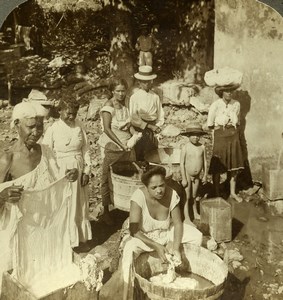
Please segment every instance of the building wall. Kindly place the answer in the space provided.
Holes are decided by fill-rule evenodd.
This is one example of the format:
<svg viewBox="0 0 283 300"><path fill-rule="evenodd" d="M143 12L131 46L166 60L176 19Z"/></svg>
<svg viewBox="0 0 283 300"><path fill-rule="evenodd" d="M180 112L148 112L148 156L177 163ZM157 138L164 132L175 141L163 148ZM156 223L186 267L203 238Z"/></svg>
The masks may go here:
<svg viewBox="0 0 283 300"><path fill-rule="evenodd" d="M283 18L276 11L264 4L260 3L255 0L215 0L215 32L214 67L217 68L227 66L241 70L244 74L243 83L241 88L243 92L238 92L239 99L243 108L245 125L244 131L247 143L247 147L250 161L256 161L255 158L273 156L277 155L279 149L283 144L281 136L283 128ZM253 172L253 163L251 166Z"/></svg>

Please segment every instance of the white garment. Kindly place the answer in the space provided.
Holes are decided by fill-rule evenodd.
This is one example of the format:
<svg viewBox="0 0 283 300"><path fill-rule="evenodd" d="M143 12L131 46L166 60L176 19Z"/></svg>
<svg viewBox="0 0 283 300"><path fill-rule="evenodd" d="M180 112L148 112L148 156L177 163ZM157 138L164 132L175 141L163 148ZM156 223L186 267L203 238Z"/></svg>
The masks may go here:
<svg viewBox="0 0 283 300"><path fill-rule="evenodd" d="M24 189L23 196L18 204L11 204L6 202L0 209L0 246L1 250L0 269L0 284L2 281L2 273L13 268L19 279L29 285L38 269L48 270L49 266L53 271L56 266L62 266L61 261L67 264L72 257L70 254L69 229L67 225L66 218L70 193L69 184L63 179L54 184L59 176L59 171L53 154L48 147L41 145L42 153L41 161L34 170L12 181L5 182L0 184L0 192L13 184L18 185L23 185ZM57 226L55 230L45 230L46 227L50 226L50 221L56 214L51 215L62 205L57 221L52 227ZM54 241L50 242L49 233ZM51 184L52 188L48 189Z"/></svg>
<svg viewBox="0 0 283 300"><path fill-rule="evenodd" d="M142 89L140 89L130 97L129 106L131 121L133 125L142 129L146 128L147 122L155 121L155 126L161 127L164 123L164 112L159 96L152 91L147 92Z"/></svg>
<svg viewBox="0 0 283 300"><path fill-rule="evenodd" d="M235 127L239 124L240 103L237 101L232 99L228 104L224 102L225 101L221 98L211 104L209 110L207 122L207 126L224 126L231 125Z"/></svg>
<svg viewBox="0 0 283 300"><path fill-rule="evenodd" d="M40 190L25 190L19 203L19 208L22 214L22 218L18 221L15 243L13 264L14 268L14 273L18 280L27 288L37 294L43 291L46 293L54 291L52 285L48 291L47 286L54 276L72 268L72 249L70 245L70 240L68 224L68 212L71 201L72 191L69 183L64 178Z"/></svg>
<svg viewBox="0 0 283 300"><path fill-rule="evenodd" d="M81 124L76 121L74 127L71 127L61 120L54 122L52 126L48 128L44 136L43 143L49 146L55 153L61 176L64 175L67 169L77 168L79 172L79 176L77 181L71 183L72 193L72 203L69 211L70 215L69 219L71 231L71 243L72 247L78 246L80 242L85 242L92 238L91 227L89 220L89 207L88 186L81 187L81 179L82 173L89 174L91 164L90 159L89 148L86 133Z"/></svg>

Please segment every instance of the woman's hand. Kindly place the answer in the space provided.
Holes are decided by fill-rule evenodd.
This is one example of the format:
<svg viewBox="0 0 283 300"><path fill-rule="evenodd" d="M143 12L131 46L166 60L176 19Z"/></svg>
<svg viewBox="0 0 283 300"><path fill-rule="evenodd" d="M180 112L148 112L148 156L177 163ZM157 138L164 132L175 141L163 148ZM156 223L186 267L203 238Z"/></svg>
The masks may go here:
<svg viewBox="0 0 283 300"><path fill-rule="evenodd" d="M77 180L78 179L78 175L79 175L78 169L74 168L75 169L66 170L65 174L68 181L73 182Z"/></svg>
<svg viewBox="0 0 283 300"><path fill-rule="evenodd" d="M202 183L205 184L207 183L207 176L205 174L202 178Z"/></svg>
<svg viewBox="0 0 283 300"><path fill-rule="evenodd" d="M89 175L88 175L84 173L82 173L81 180L81 186L86 186L89 182Z"/></svg>
<svg viewBox="0 0 283 300"><path fill-rule="evenodd" d="M127 152L131 150L131 149L126 146L128 145L123 145L119 146L121 147L123 151Z"/></svg>
<svg viewBox="0 0 283 300"><path fill-rule="evenodd" d="M176 266L180 265L182 261L181 258L181 254L179 250L174 250L172 254L173 254L173 259L175 266Z"/></svg>
<svg viewBox="0 0 283 300"><path fill-rule="evenodd" d="M156 251L158 255L162 261L163 263L167 262L167 259L165 254L169 252L168 251L165 246L164 246L160 244L156 243L155 247L154 248Z"/></svg>
<svg viewBox="0 0 283 300"><path fill-rule="evenodd" d="M21 185L12 185L12 186L5 188L0 194L0 203L1 205L5 203L5 202L14 203L18 202L21 198L21 197L23 190L24 187Z"/></svg>
<svg viewBox="0 0 283 300"><path fill-rule="evenodd" d="M161 130L158 126L150 124L148 124L147 127L153 131L153 132L158 134L159 132L160 134Z"/></svg>
<svg viewBox="0 0 283 300"><path fill-rule="evenodd" d="M185 179L183 179L181 183L184 188L187 187L188 183L189 182Z"/></svg>

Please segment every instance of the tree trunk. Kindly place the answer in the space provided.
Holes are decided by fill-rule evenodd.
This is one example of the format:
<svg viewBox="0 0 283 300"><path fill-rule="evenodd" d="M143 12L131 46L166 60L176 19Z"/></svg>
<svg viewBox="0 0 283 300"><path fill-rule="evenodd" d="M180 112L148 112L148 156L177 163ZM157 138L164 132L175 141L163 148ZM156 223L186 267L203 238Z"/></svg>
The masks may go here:
<svg viewBox="0 0 283 300"><path fill-rule="evenodd" d="M110 70L112 75L121 77L125 79L128 83L129 87L133 85L134 63L134 51L132 45L132 35L131 16L129 12L116 9L112 11L112 15L110 33L111 46L110 47Z"/></svg>
<svg viewBox="0 0 283 300"><path fill-rule="evenodd" d="M180 18L179 21L180 35L179 42L177 46L176 57L176 69L180 72L182 77L188 81L193 82L201 82L205 71L213 68L213 59L214 35L213 20L214 16L213 12L214 0L198 1L194 0L179 6L180 13L179 14Z"/></svg>

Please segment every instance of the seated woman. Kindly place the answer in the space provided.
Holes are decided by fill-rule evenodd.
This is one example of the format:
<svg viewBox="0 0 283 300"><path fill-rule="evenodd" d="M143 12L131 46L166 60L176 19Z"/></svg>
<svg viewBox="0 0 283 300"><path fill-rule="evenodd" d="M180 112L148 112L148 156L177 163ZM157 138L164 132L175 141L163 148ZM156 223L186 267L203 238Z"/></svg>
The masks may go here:
<svg viewBox="0 0 283 300"><path fill-rule="evenodd" d="M131 285L132 279L132 267L133 259L143 252L156 251L160 258L163 262L167 262L166 253L170 253L174 255L177 260L181 261L180 247L181 243L191 243L200 246L202 241L202 233L192 225L182 223L180 210L178 205L180 200L176 192L165 184L165 180L166 170L162 167L157 166L142 175L142 180L144 187L135 191L131 198L131 202L129 222L130 235L124 237L122 244L124 244L123 249L123 253L120 268L120 272L122 279L123 289L119 289L124 295L114 299L131 299L133 290ZM106 285L109 290L115 290L111 288L111 281ZM118 280L113 275L113 284L117 284Z"/></svg>
<svg viewBox="0 0 283 300"><path fill-rule="evenodd" d="M104 213L103 218L105 223L109 225L113 225L113 221L110 217L109 212L109 205L111 204L110 191L110 166L118 161L131 161L135 160L135 152L130 148L128 143L132 136L136 132L130 123L130 117L128 108L125 105L125 100L127 88L127 84L124 79L114 78L110 83L109 88L113 95L111 99L107 101L101 109L100 113L103 132L99 139L99 143L101 147L101 153L103 158L101 182L101 191L102 201L104 208Z"/></svg>

